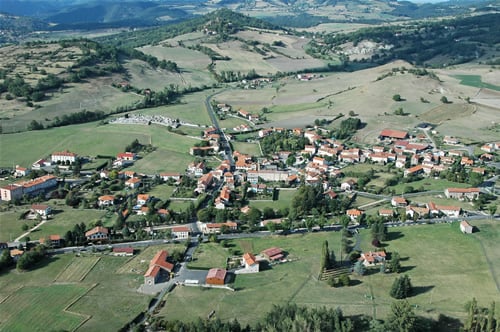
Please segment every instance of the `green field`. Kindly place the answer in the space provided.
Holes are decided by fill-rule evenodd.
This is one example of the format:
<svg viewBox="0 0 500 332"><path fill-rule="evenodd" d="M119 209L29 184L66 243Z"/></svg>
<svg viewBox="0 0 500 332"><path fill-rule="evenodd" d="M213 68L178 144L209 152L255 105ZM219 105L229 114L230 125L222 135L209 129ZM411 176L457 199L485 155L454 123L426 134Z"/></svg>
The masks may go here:
<svg viewBox="0 0 500 332"><path fill-rule="evenodd" d="M0 149L0 166L11 167L14 163L25 167L29 166L38 159L46 158L52 153L56 151L68 150L83 156L109 155L113 156L120 152L123 152L126 146L136 139L143 144L147 144L151 142L154 146L159 147L159 154L166 158L169 152L178 153L189 157L189 149L197 140L168 132L166 127L158 126L130 125L115 124L101 125L97 123L89 123L85 124L56 128L48 130L2 135L2 149ZM172 158L173 163L178 158Z"/></svg>
<svg viewBox="0 0 500 332"><path fill-rule="evenodd" d="M405 188L412 186L416 190L422 187L424 191L436 190L443 191L444 196L444 189L449 188L466 188L471 186L466 183L460 183L448 181L444 179L435 179L427 178L420 180L416 181L407 183L402 183L395 185L397 186L387 187L395 190L396 194L400 194L404 193Z"/></svg>
<svg viewBox="0 0 500 332"><path fill-rule="evenodd" d="M78 257L73 254L66 254L48 257L42 265L32 271L20 272L14 269L0 276L0 331L47 331L47 327L57 330L63 330L67 331L76 329L79 324L84 324L77 330L82 331L89 331L118 330L147 307L150 297L137 293L137 288L143 281L142 272L138 274L126 273L117 273L118 269L128 262L129 258L103 255Z"/></svg>
<svg viewBox="0 0 500 332"><path fill-rule="evenodd" d="M480 75L454 75L452 76L460 80L460 84L480 88L485 88L497 91L500 91L500 86L495 85L483 82Z"/></svg>
<svg viewBox="0 0 500 332"><path fill-rule="evenodd" d="M273 201L269 199L261 201L257 200L249 200L249 206L257 208L262 210L266 207L270 207L276 210L283 209L289 207L294 196L296 192L295 190L280 190L279 197L277 201Z"/></svg>
<svg viewBox="0 0 500 332"><path fill-rule="evenodd" d="M63 236L68 230L72 230L75 224L79 224L83 222L88 225L90 222L94 222L104 217L107 212L100 210L85 210L75 209L65 206L54 206L51 200L49 204L55 212L52 218L29 235L32 240L37 240L46 236L56 234ZM0 212L0 241L9 241L24 233L21 228L25 223L32 227L36 221L32 220L20 220L19 217L21 213L29 210L29 206L24 208L18 208L14 211Z"/></svg>
<svg viewBox="0 0 500 332"><path fill-rule="evenodd" d="M88 317L84 315L76 314L70 311L66 311L68 305L86 292L89 287L81 285L51 285L47 287L23 287L15 292L0 304L0 330L12 332L17 331L47 331L48 326L52 330L74 330Z"/></svg>
<svg viewBox="0 0 500 332"><path fill-rule="evenodd" d="M339 260L340 233L310 233L312 234L237 240L233 241L236 250L242 247L253 248L253 252L258 253L269 246L278 246L287 252L293 261L278 265L257 274L236 276L234 285L236 292L220 290L202 290L190 287L178 287L167 297L167 304L159 314L170 319L194 320L198 317L205 317L211 310L215 310L215 317L226 320L236 317L244 324L260 320L273 304L282 304L292 301L300 305L315 306L340 307L346 315L364 314L384 319L393 300L388 294L396 274L379 274L378 268L362 277L353 276L355 286L332 289L317 279L322 241L328 240L330 249L334 250ZM389 239L385 250L398 251L402 258L403 272L409 275L417 293L409 299L410 303L418 306L415 310L417 314L435 318L440 313L463 319L465 315L464 303L474 297L484 305L498 299L498 291L491 274L497 272L499 244L494 239L498 237L500 226L493 222L483 221L478 225L481 231L472 235L464 235L459 231L458 223L393 228L389 229ZM362 250L372 250L369 230L360 233ZM484 255L482 245L488 250L489 264Z"/></svg>
<svg viewBox="0 0 500 332"><path fill-rule="evenodd" d="M255 156L261 156L261 151L259 147L258 143L237 142L232 142L233 150L245 154L247 154Z"/></svg>
<svg viewBox="0 0 500 332"><path fill-rule="evenodd" d="M83 256L81 257L76 257L56 278L55 282L62 283L74 283L82 281L85 277L90 271L93 267L99 261L100 257L88 256Z"/></svg>
<svg viewBox="0 0 500 332"><path fill-rule="evenodd" d="M228 248L223 248L220 244L214 243L202 243L196 250L193 256L193 260L188 264L188 267L194 269L200 269L221 268L226 268L226 258L230 256Z"/></svg>

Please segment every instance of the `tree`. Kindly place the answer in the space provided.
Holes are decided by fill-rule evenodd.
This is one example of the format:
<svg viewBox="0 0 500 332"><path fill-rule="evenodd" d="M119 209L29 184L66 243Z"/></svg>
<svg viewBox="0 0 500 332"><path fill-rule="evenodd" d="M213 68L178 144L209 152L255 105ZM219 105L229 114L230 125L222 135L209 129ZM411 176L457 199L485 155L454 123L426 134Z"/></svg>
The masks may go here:
<svg viewBox="0 0 500 332"><path fill-rule="evenodd" d="M14 264L14 261L10 254L10 250L4 249L6 250L3 250L0 256L0 271L2 271L8 268Z"/></svg>
<svg viewBox="0 0 500 332"><path fill-rule="evenodd" d="M397 94L393 95L392 99L397 102L403 101L402 100L401 96L400 94Z"/></svg>
<svg viewBox="0 0 500 332"><path fill-rule="evenodd" d="M365 274L366 270L364 265L362 261L358 260L354 265L353 269L355 273L356 273L361 276L363 276Z"/></svg>
<svg viewBox="0 0 500 332"><path fill-rule="evenodd" d="M411 281L408 275L404 275L400 277L395 279L391 288L390 294L392 298L398 299L402 299L406 298L410 296L413 290L413 288L411 284Z"/></svg>
<svg viewBox="0 0 500 332"><path fill-rule="evenodd" d="M489 205L488 208L488 210L491 216L491 218L493 218L497 210L497 205L491 204L493 205Z"/></svg>
<svg viewBox="0 0 500 332"><path fill-rule="evenodd" d="M330 254L328 246L328 242L326 239L323 244L322 251L321 271L321 272L329 268L330 266Z"/></svg>
<svg viewBox="0 0 500 332"><path fill-rule="evenodd" d="M388 316L386 320L385 326L387 331L402 332L412 332L417 330L417 318L409 302L405 300L406 301L399 301L391 303L391 311Z"/></svg>
<svg viewBox="0 0 500 332"><path fill-rule="evenodd" d="M444 104L450 103L449 102L446 96L442 96L440 99L440 101Z"/></svg>
<svg viewBox="0 0 500 332"><path fill-rule="evenodd" d="M21 228L22 228L22 231L26 231L30 228L29 227L26 223L24 223Z"/></svg>
<svg viewBox="0 0 500 332"><path fill-rule="evenodd" d="M339 283L343 285L344 286L349 286L350 284L350 279L348 275L349 274L344 273L340 275L338 279Z"/></svg>
<svg viewBox="0 0 500 332"><path fill-rule="evenodd" d="M388 268L390 272L395 273L399 273L401 269L400 260L400 256L398 252L393 252L391 256L391 261L390 259Z"/></svg>

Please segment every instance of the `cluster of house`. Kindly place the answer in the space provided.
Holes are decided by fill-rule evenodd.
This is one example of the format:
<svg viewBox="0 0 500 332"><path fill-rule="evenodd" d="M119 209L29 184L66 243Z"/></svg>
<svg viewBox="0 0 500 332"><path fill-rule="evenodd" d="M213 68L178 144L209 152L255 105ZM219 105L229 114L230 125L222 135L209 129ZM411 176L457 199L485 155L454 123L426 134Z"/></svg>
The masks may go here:
<svg viewBox="0 0 500 332"><path fill-rule="evenodd" d="M189 153L195 156L204 156L219 152L220 148L220 135L217 129L213 127L209 127L203 131L203 138L204 144L199 144L196 146L191 147Z"/></svg>

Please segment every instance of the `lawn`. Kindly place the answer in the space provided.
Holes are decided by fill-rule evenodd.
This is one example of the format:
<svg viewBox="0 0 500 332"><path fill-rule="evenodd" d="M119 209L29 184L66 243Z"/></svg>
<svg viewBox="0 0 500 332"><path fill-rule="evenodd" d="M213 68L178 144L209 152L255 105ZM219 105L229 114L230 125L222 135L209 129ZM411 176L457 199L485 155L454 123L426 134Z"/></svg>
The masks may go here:
<svg viewBox="0 0 500 332"><path fill-rule="evenodd" d="M261 151L259 147L258 143L237 142L232 142L233 150L244 154L248 154L254 156L259 156L261 155Z"/></svg>
<svg viewBox="0 0 500 332"><path fill-rule="evenodd" d="M260 200L250 200L249 203L250 206L262 210L266 207L270 207L276 210L283 209L289 207L294 196L297 190L279 190L279 197L277 201L272 201L270 196L268 200L258 201Z"/></svg>
<svg viewBox="0 0 500 332"><path fill-rule="evenodd" d="M47 326L52 330L74 330L88 317L70 312L66 311L68 305L86 292L89 286L81 285L67 285L53 285L41 287L30 286L22 287L0 304L0 330L12 332L17 331L47 331Z"/></svg>
<svg viewBox="0 0 500 332"><path fill-rule="evenodd" d="M177 153L172 162L189 155L189 148L198 140L168 132L166 127L160 126L130 125L114 124L102 125L95 122L85 124L62 127L39 131L2 135L2 149L0 149L0 166L11 167L14 163L26 167L30 166L35 161L42 158L46 158L55 151L68 150L83 156L110 155L115 156L118 152L123 152L126 146L136 139L143 144L151 143L159 149L149 158L166 158L169 153ZM168 169L168 167L160 165L160 168ZM152 162L159 163L158 159ZM146 157L144 163L148 163Z"/></svg>
<svg viewBox="0 0 500 332"><path fill-rule="evenodd" d="M388 188L394 189L397 194L404 194L404 190L408 187L412 187L416 190L419 188L423 188L424 191L432 191L430 190L439 191L443 191L444 196L444 189L449 188L466 188L471 186L466 183L460 183L448 181L444 179L438 179L426 178L424 179L407 183L400 183L394 186Z"/></svg>
<svg viewBox="0 0 500 332"><path fill-rule="evenodd" d="M136 252L135 256L129 259L121 266L116 270L116 273L121 274L129 274L142 275L146 272L149 267L149 263L159 250L165 250L171 254L174 250L185 251L185 244L163 244L165 245L147 247Z"/></svg>
<svg viewBox="0 0 500 332"><path fill-rule="evenodd" d="M220 244L214 243L204 243L196 248L192 261L188 265L188 267L194 269L208 269L217 267L218 268L226 268L226 260L230 255L229 248L223 248Z"/></svg>
<svg viewBox="0 0 500 332"><path fill-rule="evenodd" d="M242 324L252 323L261 318L275 304L282 304L292 301L300 305L314 306L339 307L348 315L368 314L381 318L386 316L393 300L388 294L396 274L380 274L377 267L373 272L361 277L351 276L355 281L351 287L331 288L324 283L316 280L322 243L325 239L329 241L329 248L334 250L338 257L340 242L340 233L314 233L281 237L254 238L234 241L235 247L253 248L254 254L268 247L277 246L288 252L293 261L278 265L257 274L236 276L234 284L236 292L217 290L203 290L187 287L176 288L167 298L167 304L159 314L172 319L194 320L198 317L205 317L210 310L215 310L215 316L227 321L237 316ZM466 314L463 304L474 297L486 307L492 300L498 300L498 292L480 243L492 253L488 256L493 270L499 264L497 252L500 248L497 240L500 227L494 223L479 224L481 231L470 236L461 234L456 223L390 228L386 251L399 251L402 258L403 272L409 275L417 293L409 299L411 304L418 305L415 309L417 314L436 318L440 312L463 320ZM372 250L369 230L361 230L361 249ZM201 255L197 264L203 266Z"/></svg>
<svg viewBox="0 0 500 332"><path fill-rule="evenodd" d="M29 235L32 240L36 240L47 236L56 234L63 236L68 230L72 230L75 224L85 223L87 226L91 223L101 219L105 217L106 212L102 210L94 210L88 209L84 210L71 208L66 206L59 210L59 207L53 207L54 210L57 211L51 219ZM24 221L18 221L19 227L18 235L22 234L21 226ZM9 237L9 234L4 234L3 229L0 232L0 237ZM26 221L27 225L32 225L33 221Z"/></svg>

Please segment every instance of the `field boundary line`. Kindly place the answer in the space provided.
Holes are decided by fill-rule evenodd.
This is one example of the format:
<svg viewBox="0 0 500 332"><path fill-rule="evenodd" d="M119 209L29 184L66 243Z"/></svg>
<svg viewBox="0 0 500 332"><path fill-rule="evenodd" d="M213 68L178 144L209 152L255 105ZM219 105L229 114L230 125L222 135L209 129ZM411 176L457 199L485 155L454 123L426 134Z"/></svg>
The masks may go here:
<svg viewBox="0 0 500 332"><path fill-rule="evenodd" d="M479 239L475 238L480 244L484 256L490 272L492 277L493 281L494 282L498 292L500 292L500 285L494 270L491 262L488 256L485 248L483 242Z"/></svg>
<svg viewBox="0 0 500 332"><path fill-rule="evenodd" d="M308 281L312 278L312 275L310 273L306 279L305 277L305 279L302 283L293 293L288 300L287 303L290 303L298 294L305 286Z"/></svg>
<svg viewBox="0 0 500 332"><path fill-rule="evenodd" d="M5 302L17 292L21 289L25 287L26 286L21 286L19 287L13 291L9 293L6 297L0 300L0 304L3 304Z"/></svg>
<svg viewBox="0 0 500 332"><path fill-rule="evenodd" d="M100 261L102 257L98 257L98 258L92 265L88 270L79 280L79 282L83 281L88 274L92 271L96 264Z"/></svg>
<svg viewBox="0 0 500 332"><path fill-rule="evenodd" d="M60 276L65 272L72 263L74 261L70 260L66 266L58 273L52 282L54 283L59 282L57 281Z"/></svg>
<svg viewBox="0 0 500 332"><path fill-rule="evenodd" d="M66 306L63 310L64 313L66 313L82 317L84 320L76 327L71 331L75 331L78 329L84 324L91 318L92 318L92 315L88 315L76 312L70 311L69 308L85 296L98 285L98 283L94 283L96 284L91 285L84 293L79 296L78 296Z"/></svg>

